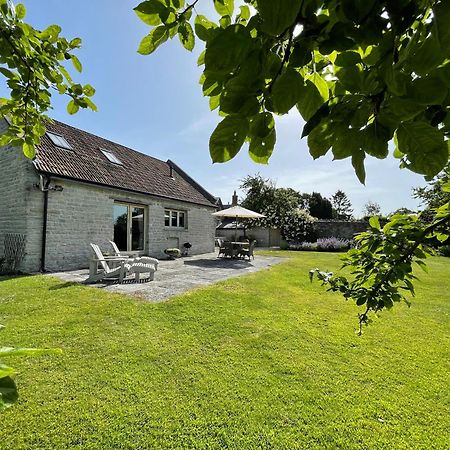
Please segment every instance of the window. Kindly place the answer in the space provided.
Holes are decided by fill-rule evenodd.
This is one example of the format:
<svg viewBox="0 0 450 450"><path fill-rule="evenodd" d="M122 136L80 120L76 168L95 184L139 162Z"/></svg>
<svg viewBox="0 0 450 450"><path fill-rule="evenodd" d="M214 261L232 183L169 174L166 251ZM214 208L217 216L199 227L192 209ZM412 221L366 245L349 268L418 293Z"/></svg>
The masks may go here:
<svg viewBox="0 0 450 450"><path fill-rule="evenodd" d="M120 251L131 251L144 250L144 245L145 241L144 237L145 233L145 208L144 206L115 202L113 211L114 233L114 240Z"/></svg>
<svg viewBox="0 0 450 450"><path fill-rule="evenodd" d="M165 209L165 226L167 227L186 228L186 217L187 213L185 211L181 211Z"/></svg>
<svg viewBox="0 0 450 450"><path fill-rule="evenodd" d="M121 164L123 164L120 160L120 159L115 156L112 152L102 149L100 149L100 150L109 161L115 164L123 165Z"/></svg>
<svg viewBox="0 0 450 450"><path fill-rule="evenodd" d="M58 147L66 149L72 150L73 148L67 141L63 136L50 132L46 132L47 135L53 143L54 144Z"/></svg>

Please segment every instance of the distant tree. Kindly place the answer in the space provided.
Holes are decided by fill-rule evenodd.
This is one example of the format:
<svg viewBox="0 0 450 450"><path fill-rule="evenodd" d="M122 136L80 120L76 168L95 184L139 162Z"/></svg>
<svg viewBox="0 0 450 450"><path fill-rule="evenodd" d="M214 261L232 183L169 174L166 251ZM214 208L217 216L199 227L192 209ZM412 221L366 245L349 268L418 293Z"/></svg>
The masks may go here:
<svg viewBox="0 0 450 450"><path fill-rule="evenodd" d="M337 219L349 220L352 217L353 211L351 203L345 192L341 190L337 190L335 194L331 198L332 205Z"/></svg>
<svg viewBox="0 0 450 450"><path fill-rule="evenodd" d="M389 214L389 217L395 215L400 215L398 214L405 215L415 214L415 211L405 207L401 207Z"/></svg>
<svg viewBox="0 0 450 450"><path fill-rule="evenodd" d="M381 209L380 205L376 202L369 201L364 205L363 214L366 217L380 216L381 214Z"/></svg>
<svg viewBox="0 0 450 450"><path fill-rule="evenodd" d="M450 163L449 163L427 186L413 189L413 197L420 200L422 205L426 210L430 210L436 208L445 203L450 201L450 191L445 189L444 190L444 185L450 181Z"/></svg>
<svg viewBox="0 0 450 450"><path fill-rule="evenodd" d="M328 199L324 197L319 193L314 192L309 196L309 213L314 217L321 219L331 219L333 216L333 208L331 203Z"/></svg>
<svg viewBox="0 0 450 450"><path fill-rule="evenodd" d="M300 204L301 194L290 188L277 188L273 180L264 178L260 174L253 176L248 176L242 180L240 188L245 191L245 197L241 203L243 207L265 214L266 218L253 221L251 224L266 227L281 228L285 218L289 212L299 208Z"/></svg>

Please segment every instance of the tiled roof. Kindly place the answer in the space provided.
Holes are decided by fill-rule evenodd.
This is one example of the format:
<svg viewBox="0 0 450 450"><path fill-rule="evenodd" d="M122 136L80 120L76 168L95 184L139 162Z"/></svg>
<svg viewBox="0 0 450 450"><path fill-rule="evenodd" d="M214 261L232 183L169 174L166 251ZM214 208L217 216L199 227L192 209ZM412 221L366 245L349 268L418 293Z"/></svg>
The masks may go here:
<svg viewBox="0 0 450 450"><path fill-rule="evenodd" d="M38 171L67 178L153 195L210 206L214 206L215 198L194 181L183 171L170 161L165 162L81 130L60 122L56 121L47 124L47 130L63 136L74 150L68 150L57 147L47 135L42 136L41 144L37 147L37 154L34 164ZM111 163L99 148L112 152L123 163L122 165ZM171 178L170 166L173 170Z"/></svg>

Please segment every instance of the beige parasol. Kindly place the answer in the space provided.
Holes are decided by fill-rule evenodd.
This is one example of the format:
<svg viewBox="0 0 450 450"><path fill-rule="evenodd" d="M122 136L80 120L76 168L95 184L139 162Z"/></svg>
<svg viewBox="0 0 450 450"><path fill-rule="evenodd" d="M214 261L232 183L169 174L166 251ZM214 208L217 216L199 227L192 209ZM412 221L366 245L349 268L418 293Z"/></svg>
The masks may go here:
<svg viewBox="0 0 450 450"><path fill-rule="evenodd" d="M255 219L267 217L265 215L258 213L240 206L234 206L211 214L216 217L227 217L236 218L235 239L236 241L237 235L237 218L244 218Z"/></svg>

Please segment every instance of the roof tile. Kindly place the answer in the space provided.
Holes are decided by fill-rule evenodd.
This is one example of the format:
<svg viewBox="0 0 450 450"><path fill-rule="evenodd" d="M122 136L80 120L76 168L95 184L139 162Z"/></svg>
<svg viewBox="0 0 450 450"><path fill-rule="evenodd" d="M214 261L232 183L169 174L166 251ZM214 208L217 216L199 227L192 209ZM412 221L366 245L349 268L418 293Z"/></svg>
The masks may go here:
<svg viewBox="0 0 450 450"><path fill-rule="evenodd" d="M68 150L57 147L46 134L42 137L41 144L37 146L37 154L34 164L38 171L59 176L102 185L190 202L214 207L214 197L196 183L173 163L173 179L170 175L171 162L165 162L92 134L57 121L47 123L47 131L62 135L74 149ZM100 150L100 148L110 151L120 159L122 165L111 163Z"/></svg>

